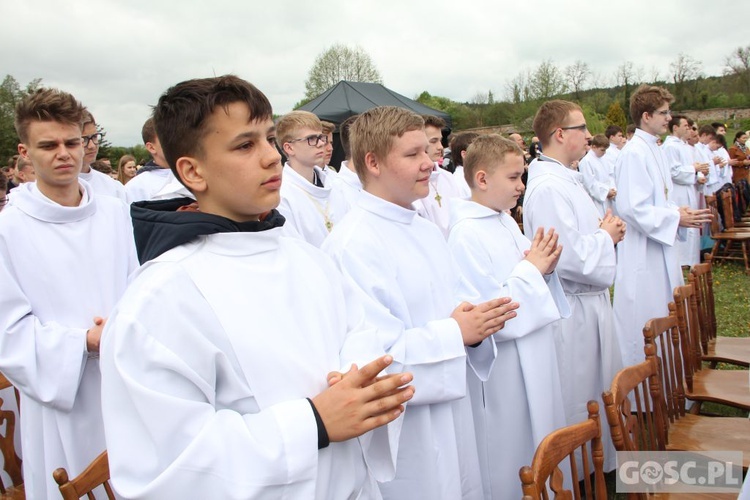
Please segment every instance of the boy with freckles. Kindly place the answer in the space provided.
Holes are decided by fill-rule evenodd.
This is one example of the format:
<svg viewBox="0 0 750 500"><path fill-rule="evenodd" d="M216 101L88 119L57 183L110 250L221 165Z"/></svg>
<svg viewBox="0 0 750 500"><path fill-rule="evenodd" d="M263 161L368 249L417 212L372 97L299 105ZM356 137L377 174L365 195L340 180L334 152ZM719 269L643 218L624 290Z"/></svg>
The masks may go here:
<svg viewBox="0 0 750 500"><path fill-rule="evenodd" d="M517 475L520 468L531 463L537 446L546 435L566 425L557 362L553 324L570 315L569 306L555 269L562 250L554 230L537 229L532 242L525 238L514 219L505 212L514 207L525 189L521 178L525 170L524 153L516 143L496 135L479 136L468 148L464 160L464 173L471 188L471 199L455 200L451 207L451 230L448 242L452 254L463 276L479 291L481 300L488 300L498 296L512 296L526 313L511 321L490 339L497 345L497 358L488 380L484 382L472 374L468 375L485 498L516 498L523 495Z"/></svg>
<svg viewBox="0 0 750 500"><path fill-rule="evenodd" d="M467 362L481 380L486 380L496 353L495 342L486 339L514 317L518 305L507 298L497 298L475 305L461 300L477 298L474 290L469 297L456 267L440 229L417 214L412 203L429 195L429 177L435 165L427 153L428 141L423 118L400 107L378 107L361 114L350 128L353 162L364 187L357 205L333 231L322 247L332 257L364 305L367 317L377 328L372 339L394 358L394 367L409 369L419 389L406 409L399 438L395 480L379 484L385 499L479 499L483 497L470 402L467 397Z"/></svg>
<svg viewBox="0 0 750 500"><path fill-rule="evenodd" d="M350 335L372 337L333 263L320 251L302 240L282 236L283 217L277 210L282 173L270 103L257 88L233 75L180 82L160 97L153 116L169 168L197 200L199 211L175 211L193 202L191 198L135 203L132 212L139 243L147 248L143 264L109 322L103 339L103 409L112 483L117 492L127 498L288 498L321 499L380 498L375 479L385 480L393 474L388 442L379 440L380 427L398 418L414 392L409 373L377 377L394 359L359 342L357 350L347 348ZM341 370L341 352L357 363L329 387L328 373Z"/></svg>

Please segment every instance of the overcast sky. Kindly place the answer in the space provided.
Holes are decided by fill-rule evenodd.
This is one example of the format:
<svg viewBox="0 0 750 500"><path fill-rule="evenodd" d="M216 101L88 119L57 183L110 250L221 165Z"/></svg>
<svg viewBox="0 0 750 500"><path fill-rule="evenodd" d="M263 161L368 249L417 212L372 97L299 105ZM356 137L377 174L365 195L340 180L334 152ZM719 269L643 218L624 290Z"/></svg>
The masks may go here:
<svg viewBox="0 0 750 500"><path fill-rule="evenodd" d="M627 60L642 68L647 79L657 71L665 78L671 63L681 51L702 62L704 75L721 75L725 58L735 47L748 45L748 29L739 28L750 20L750 8L744 0L706 2L690 0L641 0L602 2L577 0L503 1L491 0L429 1L277 0L269 1L215 0L196 2L189 0L0 0L0 19L4 20L0 36L0 73L13 75L22 85L37 77L45 84L71 92L92 111L113 145L131 146L140 142L140 129L162 91L184 79L233 73L250 81L266 93L278 114L288 112L304 95L304 81L316 56L334 43L358 45L371 55L387 87L411 98L425 90L458 101L469 101L479 92L493 91L497 99L506 95L505 83L526 68L534 68L548 58L561 68L579 59L589 63L596 81L610 85L617 67Z"/></svg>

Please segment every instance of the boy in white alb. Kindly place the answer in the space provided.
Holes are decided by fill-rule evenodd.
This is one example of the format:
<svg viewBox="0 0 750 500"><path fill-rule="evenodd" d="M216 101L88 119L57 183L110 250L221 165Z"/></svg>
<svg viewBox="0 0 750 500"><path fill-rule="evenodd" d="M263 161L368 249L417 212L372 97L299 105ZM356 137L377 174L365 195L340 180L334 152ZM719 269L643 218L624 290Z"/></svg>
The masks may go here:
<svg viewBox="0 0 750 500"><path fill-rule="evenodd" d="M604 160L604 158L609 142L604 135L600 134L593 137L591 143L591 147L584 157L580 160L578 169L581 174L584 185L592 200L596 206L601 216L604 217L605 213L613 208L616 191L614 180L614 166L608 162Z"/></svg>
<svg viewBox="0 0 750 500"><path fill-rule="evenodd" d="M351 124L357 119L356 115L348 118L340 124L339 131L340 139L345 158L342 162L338 174L329 178L332 191L338 192L342 197L346 207L346 212L356 205L359 196L362 190L362 184L354 168L351 158L351 149L349 137Z"/></svg>
<svg viewBox="0 0 750 500"><path fill-rule="evenodd" d="M346 212L347 204L341 195L330 188L329 181L320 166L324 161L328 136L322 133L321 121L314 114L304 111L294 111L278 119L276 140L278 145L288 159L283 169L284 180L281 190L281 202L278 209L286 219L288 225L306 241L319 248L334 226Z"/></svg>
<svg viewBox="0 0 750 500"><path fill-rule="evenodd" d="M15 126L20 139L19 154L33 163L37 181L18 186L13 192L13 204L4 209L0 221L0 369L21 393L20 425L22 440L24 482L27 499L56 499L61 496L51 473L60 466L66 468L70 477L78 475L105 449L98 354L100 337L106 319L125 290L129 275L137 266L129 215L126 206L116 198L96 194L91 186L79 178L84 152L81 135L84 108L70 94L50 89L40 89L22 100L16 107Z"/></svg>
<svg viewBox="0 0 750 500"><path fill-rule="evenodd" d="M101 194L115 197L127 204L128 202L124 187L121 183L102 173L96 170L91 168L91 164L96 160L99 148L99 144L102 140L103 134L97 131L97 125L93 116L87 109L84 113L84 120L82 134L84 153L81 172L78 176L88 183L92 188L96 194Z"/></svg>
<svg viewBox="0 0 750 500"><path fill-rule="evenodd" d="M257 88L235 76L182 81L159 98L154 117L166 158L180 180L195 194L200 211L175 211L173 207L193 203L191 198L136 204L133 208L135 230L154 238L144 263L111 318L102 343L103 409L112 482L115 490L126 498L276 498L313 499L380 498L374 479L394 474L388 444L371 433L355 438L396 419L414 390L403 385L412 379L407 373L375 378L393 359L383 355L360 369L354 367L328 388L328 373L341 370L340 353L361 317L331 260L302 240L282 236L283 217L277 211L282 170L269 101ZM352 356L366 358L382 349L356 351Z"/></svg>
<svg viewBox="0 0 750 500"><path fill-rule="evenodd" d="M451 158L455 167L453 174L455 180L460 188L461 194L461 198L470 198L471 191L464 175L464 160L467 147L480 135L474 132L463 132L454 135L451 139L450 144L450 150Z"/></svg>
<svg viewBox="0 0 750 500"><path fill-rule="evenodd" d="M364 188L358 204L333 231L322 248L333 258L365 306L366 317L377 327L374 340L394 358L394 366L406 368L413 373L418 390L405 412L400 436L395 480L379 485L385 499L451 499L483 497L470 404L466 396L466 359L485 381L496 352L495 342L481 342L515 315L516 304L507 299L496 299L475 306L460 300L461 279L442 235L436 227L416 214L411 203L429 194L428 180L434 164L426 153L427 139L422 118L410 111L395 107L379 107L361 114L350 129L353 159Z"/></svg>
<svg viewBox="0 0 750 500"><path fill-rule="evenodd" d="M538 229L531 244L522 234L513 218L505 212L515 206L524 189L522 178L525 165L523 151L513 142L496 135L487 135L476 138L465 155L464 168L472 189L471 200L454 200L451 207L451 231L448 242L452 255L465 279L479 291L481 301L508 294L521 305L522 314L493 336L498 353L488 381L483 382L470 372L468 376L485 498L517 498L522 495L518 474L520 468L531 463L537 446L547 434L566 425L556 355L554 332L550 325L570 314L568 303L554 269L562 249L552 228L546 236L542 228Z"/></svg>

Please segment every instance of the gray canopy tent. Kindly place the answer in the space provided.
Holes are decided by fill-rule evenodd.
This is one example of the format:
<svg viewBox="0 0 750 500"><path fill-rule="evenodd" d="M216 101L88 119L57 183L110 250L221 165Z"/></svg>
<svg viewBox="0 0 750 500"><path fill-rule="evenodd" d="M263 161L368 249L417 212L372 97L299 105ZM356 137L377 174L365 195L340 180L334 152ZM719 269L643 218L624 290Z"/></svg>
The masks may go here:
<svg viewBox="0 0 750 500"><path fill-rule="evenodd" d="M446 113L424 105L395 92L380 84L373 83L341 81L322 94L297 109L312 112L322 120L331 122L337 125L351 116L358 114L377 106L396 106L406 108L423 115L433 115L444 119L450 127L452 118ZM334 155L331 162L337 169L343 159L338 130L334 134Z"/></svg>

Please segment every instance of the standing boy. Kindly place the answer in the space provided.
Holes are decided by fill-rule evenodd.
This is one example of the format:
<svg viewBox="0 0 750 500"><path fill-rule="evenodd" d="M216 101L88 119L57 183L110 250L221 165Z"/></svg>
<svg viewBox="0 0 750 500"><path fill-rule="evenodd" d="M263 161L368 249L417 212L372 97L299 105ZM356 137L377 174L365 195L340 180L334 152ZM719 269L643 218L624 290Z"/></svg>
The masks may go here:
<svg viewBox="0 0 750 500"><path fill-rule="evenodd" d="M515 206L525 187L521 179L525 169L523 149L496 134L478 137L469 147L463 164L471 189L471 200L454 200L451 209L452 224L448 244L461 273L479 293L481 301L500 296L512 296L528 313L511 321L493 337L499 353L488 381L484 382L472 374L468 376L484 492L487 498L516 498L522 495L517 471L532 461L537 446L547 434L566 425L555 348L554 329L549 326L570 313L567 300L554 269L562 249L553 230L545 235L542 228L538 229L531 244L523 235L514 219L505 212Z"/></svg>
<svg viewBox="0 0 750 500"><path fill-rule="evenodd" d="M190 198L138 204L133 209L136 231L149 231L159 254L140 269L109 323L103 342L103 407L112 480L116 490L128 498L379 498L371 472L387 475L390 461L371 455L370 444L378 445L371 434L362 442L354 438L397 418L414 389L400 388L411 376L398 373L378 381L375 377L392 359L384 356L358 370L354 367L328 389L326 375L340 367L339 355L350 327L361 319L343 289L341 277L326 255L301 240L280 235L284 219L277 211L282 170L269 101L256 87L234 76L185 81L169 89L158 101L154 116L166 159L182 183L195 194L201 212L174 211L174 207L192 203ZM358 351L353 357L369 357L370 351Z"/></svg>
<svg viewBox="0 0 750 500"><path fill-rule="evenodd" d="M509 304L510 299L496 299L475 306L459 300L461 279L442 234L434 225L418 216L411 204L429 194L429 178L435 164L426 153L428 143L422 118L410 111L395 107L378 107L361 114L352 126L351 138L354 163L364 187L358 204L332 233L323 248L334 259L365 305L366 316L377 327L376 340L379 346L394 357L394 365L407 368L414 373L415 384L419 389L405 414L399 445L395 480L380 485L385 499L438 499L483 498L470 404L466 396L466 357L484 381L495 357L495 342L481 342L502 327L506 320L515 316L515 304Z"/></svg>
<svg viewBox="0 0 750 500"><path fill-rule="evenodd" d="M59 467L65 467L71 477L81 473L90 462L105 449L98 354L101 332L106 319L126 288L129 273L136 268L132 231L126 206L115 198L97 195L88 183L79 179L84 152L81 135L84 110L72 95L53 89L40 89L23 99L16 107L15 126L21 142L18 147L21 157L33 163L37 182L24 184L13 190L13 201L0 218L0 369L21 393L20 421L26 498L59 498L59 491L51 473Z"/></svg>
<svg viewBox="0 0 750 500"><path fill-rule="evenodd" d="M591 148L581 160L579 163L579 168L585 188L599 211L601 217L604 217L607 211L612 209L617 191L615 187L614 176L614 166L603 159L610 143L604 135L598 134L593 137L591 141Z"/></svg>
<svg viewBox="0 0 750 500"><path fill-rule="evenodd" d="M79 177L85 181L91 186L95 193L115 197L126 203L128 202L126 195L124 186L122 184L103 173L91 168L91 164L96 161L99 149L99 145L104 135L97 130L97 125L93 116L87 109L84 113L84 119L82 135L84 154L82 165L82 169Z"/></svg>

